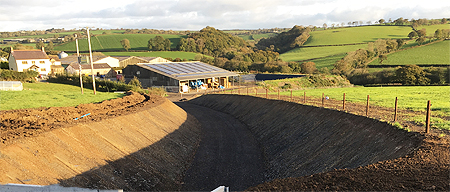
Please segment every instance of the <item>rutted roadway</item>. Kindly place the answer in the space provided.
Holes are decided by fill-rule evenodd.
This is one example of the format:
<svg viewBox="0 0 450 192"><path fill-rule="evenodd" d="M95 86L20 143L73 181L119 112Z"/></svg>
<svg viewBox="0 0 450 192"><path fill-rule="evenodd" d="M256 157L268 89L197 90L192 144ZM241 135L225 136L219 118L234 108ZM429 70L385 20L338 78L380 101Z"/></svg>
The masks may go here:
<svg viewBox="0 0 450 192"><path fill-rule="evenodd" d="M226 186L233 190L244 190L247 188L265 182L263 153L258 143L246 125L233 117L227 114L204 107L187 103L175 103L180 107L197 118L201 125L202 135L200 144L193 163L187 172L184 180L183 191L209 191L214 189L219 186Z"/></svg>

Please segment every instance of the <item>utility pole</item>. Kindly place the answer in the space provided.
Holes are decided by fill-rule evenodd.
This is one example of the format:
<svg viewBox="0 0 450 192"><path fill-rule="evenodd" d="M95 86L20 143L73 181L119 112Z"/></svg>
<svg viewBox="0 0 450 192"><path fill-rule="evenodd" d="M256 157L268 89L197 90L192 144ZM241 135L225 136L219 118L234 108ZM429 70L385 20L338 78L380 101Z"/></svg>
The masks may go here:
<svg viewBox="0 0 450 192"><path fill-rule="evenodd" d="M89 60L91 67L91 74L92 78L93 86L94 95L96 95L95 77L94 72L93 61L92 52L90 38L89 27L85 27L87 28L88 42L89 48L90 60Z"/></svg>
<svg viewBox="0 0 450 192"><path fill-rule="evenodd" d="M79 67L79 75L80 81L81 93L84 94L83 85L82 76L82 72L81 61L80 63L81 59L79 53L78 39L77 34L75 34L76 42L76 43L77 59Z"/></svg>

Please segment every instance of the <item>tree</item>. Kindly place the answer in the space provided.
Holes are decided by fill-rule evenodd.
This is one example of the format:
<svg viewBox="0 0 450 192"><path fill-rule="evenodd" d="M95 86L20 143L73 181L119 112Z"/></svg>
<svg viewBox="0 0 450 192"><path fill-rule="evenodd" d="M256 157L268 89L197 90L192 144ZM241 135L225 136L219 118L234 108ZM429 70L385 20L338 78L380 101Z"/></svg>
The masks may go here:
<svg viewBox="0 0 450 192"><path fill-rule="evenodd" d="M418 36L418 35L416 31L411 31L408 35L409 38L412 39Z"/></svg>
<svg viewBox="0 0 450 192"><path fill-rule="evenodd" d="M154 51L163 51L170 50L170 47L171 43L169 39L164 39L164 37L158 35L154 38L149 40L148 43L148 49ZM185 50L188 51L190 50ZM180 42L181 44L181 41Z"/></svg>
<svg viewBox="0 0 450 192"><path fill-rule="evenodd" d="M426 37L422 36L423 37L420 37L415 41L418 42L419 45L421 45L426 41Z"/></svg>
<svg viewBox="0 0 450 192"><path fill-rule="evenodd" d="M139 80L135 75L134 78L127 84L130 85L135 86L141 88L142 88L141 82Z"/></svg>
<svg viewBox="0 0 450 192"><path fill-rule="evenodd" d="M327 28L327 25L328 24L324 23L323 26L323 27L326 31Z"/></svg>
<svg viewBox="0 0 450 192"><path fill-rule="evenodd" d="M40 41L36 43L36 49L42 49L42 47L45 47L45 43L44 45L43 41Z"/></svg>
<svg viewBox="0 0 450 192"><path fill-rule="evenodd" d="M301 72L305 74L312 74L316 72L317 72L317 70L316 66L314 62L305 62L301 64Z"/></svg>
<svg viewBox="0 0 450 192"><path fill-rule="evenodd" d="M421 28L423 29L417 31L417 35L420 37L425 37L427 32L426 33L426 29L425 28Z"/></svg>
<svg viewBox="0 0 450 192"><path fill-rule="evenodd" d="M127 51L131 48L130 41L128 39L124 39L120 41L121 44L126 51Z"/></svg>
<svg viewBox="0 0 450 192"><path fill-rule="evenodd" d="M404 85L427 85L430 83L430 79L427 78L425 73L423 69L416 65L407 65L397 69L396 74L396 81L400 82Z"/></svg>
<svg viewBox="0 0 450 192"><path fill-rule="evenodd" d="M386 21L384 19L380 19L378 22L381 24L382 24Z"/></svg>
<svg viewBox="0 0 450 192"><path fill-rule="evenodd" d="M45 51L53 51L54 47L54 45L52 41L50 41L45 49Z"/></svg>

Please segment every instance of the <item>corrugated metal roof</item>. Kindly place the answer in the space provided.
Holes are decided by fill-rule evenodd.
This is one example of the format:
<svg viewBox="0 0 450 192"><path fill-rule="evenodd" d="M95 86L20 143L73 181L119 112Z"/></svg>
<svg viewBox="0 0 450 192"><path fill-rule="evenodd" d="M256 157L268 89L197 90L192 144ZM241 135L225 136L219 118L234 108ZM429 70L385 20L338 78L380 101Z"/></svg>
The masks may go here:
<svg viewBox="0 0 450 192"><path fill-rule="evenodd" d="M172 78L179 80L191 80L209 78L216 77L220 77L237 76L237 74L218 67L213 66L208 64L196 61L198 62L176 62L166 63L144 64L139 64L139 66Z"/></svg>
<svg viewBox="0 0 450 192"><path fill-rule="evenodd" d="M101 64L93 64L93 68L96 69L106 69L111 68L108 64L104 63L99 63ZM83 70L84 69L91 69L91 65L89 64L82 64L81 66ZM71 65L73 69L79 70L79 66L81 65L78 64L71 64L70 67Z"/></svg>
<svg viewBox="0 0 450 192"><path fill-rule="evenodd" d="M17 60L22 60L39 59L49 59L49 58L46 53L41 50L13 50L11 53L13 57Z"/></svg>

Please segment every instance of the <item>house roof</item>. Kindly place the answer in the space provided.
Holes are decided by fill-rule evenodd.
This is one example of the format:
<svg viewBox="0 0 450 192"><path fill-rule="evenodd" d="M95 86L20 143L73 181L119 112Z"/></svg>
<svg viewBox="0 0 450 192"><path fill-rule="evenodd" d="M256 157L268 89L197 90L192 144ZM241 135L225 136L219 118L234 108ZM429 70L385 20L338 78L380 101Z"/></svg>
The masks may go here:
<svg viewBox="0 0 450 192"><path fill-rule="evenodd" d="M60 59L62 64L77 64L78 62L78 57L75 55L71 55ZM110 56L94 55L92 56L93 62L95 62L99 60ZM83 55L81 56L85 56L87 55Z"/></svg>
<svg viewBox="0 0 450 192"><path fill-rule="evenodd" d="M40 59L49 59L49 58L45 52L41 50L13 50L11 53L12 56L17 60L23 60Z"/></svg>
<svg viewBox="0 0 450 192"><path fill-rule="evenodd" d="M59 57L56 55L48 55L49 59L54 59L56 61L60 61Z"/></svg>
<svg viewBox="0 0 450 192"><path fill-rule="evenodd" d="M99 63L101 64L93 64L93 68L96 69L111 69L111 68L108 64L104 63ZM91 69L91 65L89 64L82 64L81 66L83 70L87 69ZM78 70L79 70L79 66L81 65L77 64L72 64L70 65L73 69Z"/></svg>
<svg viewBox="0 0 450 192"><path fill-rule="evenodd" d="M218 67L213 66L208 64L197 61L193 62L174 62L166 63L144 64L138 64L138 66L175 79L180 80L191 80L202 79L206 78L219 77L238 76L237 74Z"/></svg>

